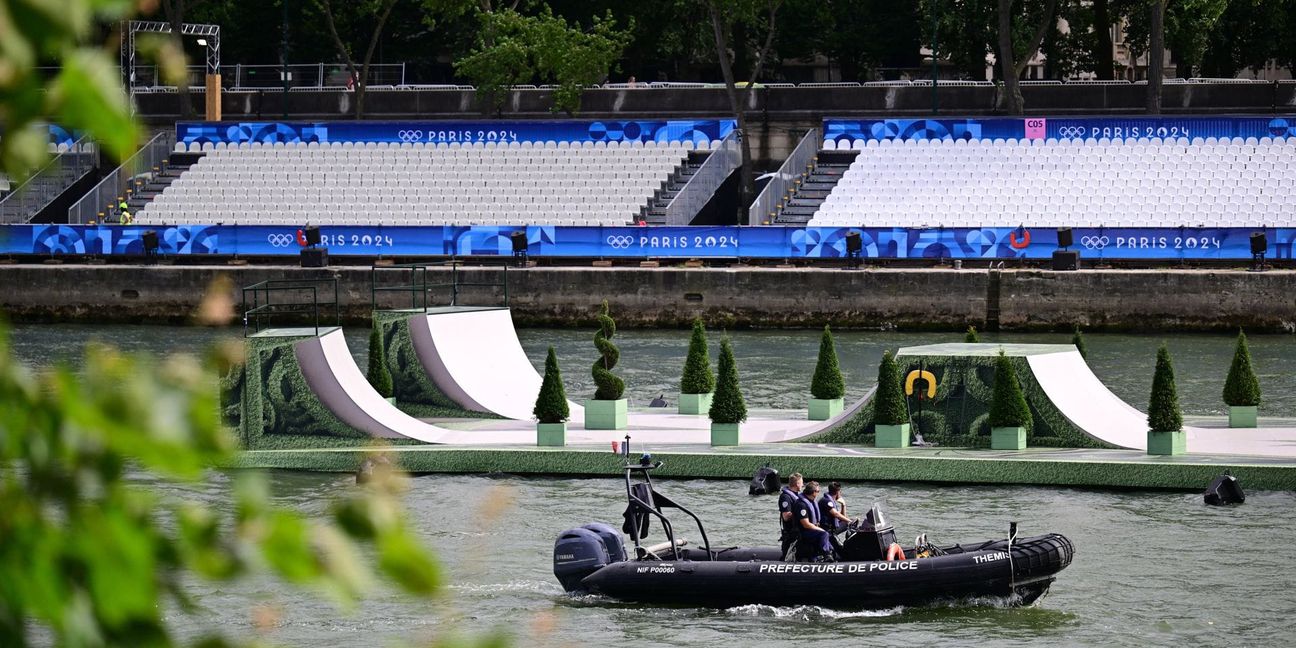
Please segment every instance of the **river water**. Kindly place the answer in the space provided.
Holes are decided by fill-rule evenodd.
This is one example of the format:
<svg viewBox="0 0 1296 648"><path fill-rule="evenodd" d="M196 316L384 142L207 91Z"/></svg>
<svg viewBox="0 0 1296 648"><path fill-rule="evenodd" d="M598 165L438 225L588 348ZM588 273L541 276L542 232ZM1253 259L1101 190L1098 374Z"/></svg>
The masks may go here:
<svg viewBox="0 0 1296 648"><path fill-rule="evenodd" d="M1123 646L1188 645L1286 646L1296 634L1296 591L1291 586L1290 548L1296 545L1296 493L1252 492L1240 508L1205 508L1199 494L850 482L845 492L854 514L875 500L884 503L902 539L925 532L938 544L1005 536L1009 520L1019 521L1026 536L1053 530L1069 536L1078 548L1075 560L1046 597L1030 609L1005 608L992 601L846 613L814 607L743 607L728 610L632 606L563 595L551 573L552 542L563 529L596 520L616 522L624 505L621 482L611 479L551 479L498 476L419 476L405 498L414 524L442 561L450 584L444 597L432 603L411 602L381 588L353 611L341 611L321 598L266 581L192 586L201 613L176 614L175 625L192 638L214 630L296 646L383 644L389 639L421 641L451 633L506 632L516 646L619 645L648 646L746 645L843 640L851 644L964 646L1003 645ZM816 331L738 332L731 334L749 403L757 407L802 407L818 344ZM676 480L658 486L701 513L716 544L772 544L776 531L773 497L749 497L741 480ZM16 354L31 364L46 365L74 352L87 337L99 337L129 348L163 352L199 348L221 334L210 330L137 327L19 326L12 332ZM664 392L672 400L687 341L687 331L623 331L617 337L629 396L638 403ZM1165 336L1176 361L1181 402L1187 413L1222 413L1219 394L1231 354L1231 336ZM1146 400L1158 336L1090 335L1090 363L1115 392L1141 408ZM1256 336L1251 348L1265 394L1265 414L1296 416L1296 345L1289 336ZM958 339L956 335L843 332L837 338L850 397L864 392L882 349ZM589 331L523 330L522 343L537 364L550 343L560 355L569 395L581 399L591 388L586 365L595 359ZM323 515L331 497L354 485L350 476L277 472L270 476L277 501L313 516ZM157 486L168 495L201 499L229 513L230 475L216 474L200 487ZM1010 335L1002 339L1018 342L1066 342L1064 335ZM364 366L364 331L348 332L352 350Z"/></svg>

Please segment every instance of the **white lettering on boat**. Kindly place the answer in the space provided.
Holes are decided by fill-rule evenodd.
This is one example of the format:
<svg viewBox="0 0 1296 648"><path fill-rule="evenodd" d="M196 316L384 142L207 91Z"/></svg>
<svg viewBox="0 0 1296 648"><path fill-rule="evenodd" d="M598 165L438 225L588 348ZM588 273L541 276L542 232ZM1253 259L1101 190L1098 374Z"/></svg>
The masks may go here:
<svg viewBox="0 0 1296 648"><path fill-rule="evenodd" d="M675 573L675 567L670 565L664 566L638 567L635 573L662 573L666 574Z"/></svg>
<svg viewBox="0 0 1296 648"><path fill-rule="evenodd" d="M992 552L988 554L973 556L974 563L981 564L1008 559L1008 554L1005 552Z"/></svg>
<svg viewBox="0 0 1296 648"><path fill-rule="evenodd" d="M870 572L901 571L918 570L918 561L904 561L822 564L780 563L765 563L760 565L759 573L774 573L781 574L785 573L830 574L844 574Z"/></svg>

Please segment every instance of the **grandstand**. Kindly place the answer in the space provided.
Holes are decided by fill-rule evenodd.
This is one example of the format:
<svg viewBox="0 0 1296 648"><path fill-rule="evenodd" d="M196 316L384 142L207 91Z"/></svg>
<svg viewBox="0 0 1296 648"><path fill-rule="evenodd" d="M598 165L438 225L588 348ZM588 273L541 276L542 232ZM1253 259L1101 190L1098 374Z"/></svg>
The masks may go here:
<svg viewBox="0 0 1296 648"><path fill-rule="evenodd" d="M1283 222L1296 194L1296 139L1247 138L1105 139L936 139L825 141L817 163L806 172L799 189L776 219L777 224L828 227L1159 227L1262 227Z"/></svg>
<svg viewBox="0 0 1296 648"><path fill-rule="evenodd" d="M136 216L140 224L217 223L259 225L303 224L388 225L625 225L648 219L651 205L693 169L691 156L709 150L710 142L681 141L452 143L327 142L176 144L176 153L202 155Z"/></svg>

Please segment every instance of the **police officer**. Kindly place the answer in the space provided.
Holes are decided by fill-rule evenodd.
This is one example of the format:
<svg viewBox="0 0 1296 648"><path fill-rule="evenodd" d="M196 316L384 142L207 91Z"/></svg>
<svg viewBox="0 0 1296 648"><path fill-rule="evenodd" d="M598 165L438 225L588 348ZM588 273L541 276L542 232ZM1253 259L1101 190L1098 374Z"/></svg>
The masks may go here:
<svg viewBox="0 0 1296 648"><path fill-rule="evenodd" d="M800 500L795 511L795 517L798 522L800 533L798 554L804 556L825 557L832 558L832 551L830 536L821 525L818 507L814 500L818 496L820 488L818 482L810 481L803 489Z"/></svg>
<svg viewBox="0 0 1296 648"><path fill-rule="evenodd" d="M794 516L795 509L801 500L800 494L803 484L803 477L798 473L794 473L789 476L788 485L783 487L780 493L779 501L781 555L785 557L792 543L799 535L799 525Z"/></svg>
<svg viewBox="0 0 1296 648"><path fill-rule="evenodd" d="M828 491L818 501L820 517L825 528L835 535L844 531L851 522L850 518L845 515L845 501L841 495L841 483L835 481L829 484Z"/></svg>

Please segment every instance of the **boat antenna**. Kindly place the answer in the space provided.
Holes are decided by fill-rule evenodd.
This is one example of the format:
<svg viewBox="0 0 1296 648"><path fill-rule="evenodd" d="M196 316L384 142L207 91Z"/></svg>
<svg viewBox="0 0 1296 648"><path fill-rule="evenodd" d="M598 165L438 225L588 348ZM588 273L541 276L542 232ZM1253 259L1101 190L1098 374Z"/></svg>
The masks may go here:
<svg viewBox="0 0 1296 648"><path fill-rule="evenodd" d="M1012 550L1018 530L1018 521L1011 521L1010 525L1007 550L1008 558L1008 562L1010 569L1009 579L1010 583L1010 589L1009 594L1010 598L1016 595L1015 582L1015 568L1013 563Z"/></svg>

